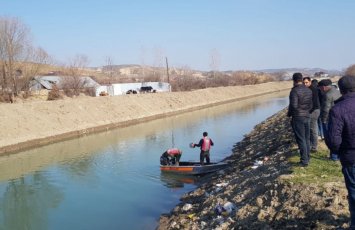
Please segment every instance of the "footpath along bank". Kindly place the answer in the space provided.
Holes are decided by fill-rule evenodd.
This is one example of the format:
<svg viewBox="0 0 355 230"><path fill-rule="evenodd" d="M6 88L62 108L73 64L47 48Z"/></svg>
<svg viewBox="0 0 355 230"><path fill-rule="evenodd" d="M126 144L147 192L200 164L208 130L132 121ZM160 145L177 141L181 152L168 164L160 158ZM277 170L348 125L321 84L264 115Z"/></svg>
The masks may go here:
<svg viewBox="0 0 355 230"><path fill-rule="evenodd" d="M299 156L288 118L284 109L260 124L240 142L234 146L233 153L226 161L230 162L230 167L216 175L212 175L208 180L197 189L184 195L181 199L181 203L174 208L170 213L162 215L159 222L158 230L169 229L342 229L349 226L347 222L349 217L347 198L347 193L340 170L340 163L327 160L328 152L323 142L319 144L322 149L311 157L310 167L302 168L296 164L299 160Z"/></svg>
<svg viewBox="0 0 355 230"><path fill-rule="evenodd" d="M220 104L280 91L284 90L288 90L292 87L292 83L288 81L282 82L273 82L255 85L212 88L185 92L158 93L150 94L126 95L111 97L98 97L96 98L88 97L51 101L18 102L14 104L0 104L0 155L48 144L79 136L133 124L185 112Z"/></svg>

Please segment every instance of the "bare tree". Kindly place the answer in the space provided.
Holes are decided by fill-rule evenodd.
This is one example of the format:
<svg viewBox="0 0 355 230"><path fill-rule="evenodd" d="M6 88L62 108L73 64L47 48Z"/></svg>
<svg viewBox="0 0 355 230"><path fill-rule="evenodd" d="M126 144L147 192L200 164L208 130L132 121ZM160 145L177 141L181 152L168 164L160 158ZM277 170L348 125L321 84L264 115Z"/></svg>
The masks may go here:
<svg viewBox="0 0 355 230"><path fill-rule="evenodd" d="M0 17L0 84L2 95L7 95L11 98L18 95L20 91L28 92L30 79L39 73L44 64L48 64L50 59L49 55L41 48L35 48L32 44L30 30L26 25L16 18L10 18Z"/></svg>
<svg viewBox="0 0 355 230"><path fill-rule="evenodd" d="M61 83L61 87L68 96L79 95L81 90L82 90L87 82L83 80L82 76L86 67L88 63L88 57L85 55L76 55L74 59L72 59L66 69L66 75Z"/></svg>
<svg viewBox="0 0 355 230"><path fill-rule="evenodd" d="M28 57L27 52L30 45L30 29L17 18L0 18L0 63L1 75L2 79L1 86L3 92L14 94L16 97L19 91L18 84L18 70L20 70L20 67L26 59Z"/></svg>
<svg viewBox="0 0 355 230"><path fill-rule="evenodd" d="M51 59L47 52L41 48L36 48L30 47L27 52L28 57L26 58L27 62L23 63L21 70L22 72L22 76L20 80L19 78L19 88L23 91L28 92L30 84L30 80L35 76L39 74L44 65L49 64L51 63Z"/></svg>
<svg viewBox="0 0 355 230"><path fill-rule="evenodd" d="M89 60L87 56L83 54L79 54L74 57L74 58L70 60L68 65L67 68L67 73L72 76L79 76L83 74L85 69L89 62Z"/></svg>
<svg viewBox="0 0 355 230"><path fill-rule="evenodd" d="M183 65L179 67L174 69L175 70L177 75L180 76L191 76L193 75L193 71L190 66L186 65Z"/></svg>
<svg viewBox="0 0 355 230"><path fill-rule="evenodd" d="M113 60L112 57L108 56L105 59L106 67L105 65L105 70L108 72L110 80L111 81L113 76L114 70L113 64Z"/></svg>
<svg viewBox="0 0 355 230"><path fill-rule="evenodd" d="M141 54L139 55L141 55L140 60L141 58L141 63L142 75L144 79L146 72L145 74L146 70L145 72L146 67L145 64L145 59L146 51L144 46L141 46L140 51Z"/></svg>
<svg viewBox="0 0 355 230"><path fill-rule="evenodd" d="M345 73L346 75L355 76L355 64L354 64L350 66L346 69Z"/></svg>
<svg viewBox="0 0 355 230"><path fill-rule="evenodd" d="M210 63L210 67L213 72L213 76L215 76L215 73L218 71L220 63L220 57L219 53L217 49L212 49L210 53L211 62Z"/></svg>
<svg viewBox="0 0 355 230"><path fill-rule="evenodd" d="M163 74L163 72L165 69L163 68L164 64L163 64L165 60L164 55L165 57L163 49L159 47L155 47L153 53L154 51L154 70L153 75L160 79Z"/></svg>

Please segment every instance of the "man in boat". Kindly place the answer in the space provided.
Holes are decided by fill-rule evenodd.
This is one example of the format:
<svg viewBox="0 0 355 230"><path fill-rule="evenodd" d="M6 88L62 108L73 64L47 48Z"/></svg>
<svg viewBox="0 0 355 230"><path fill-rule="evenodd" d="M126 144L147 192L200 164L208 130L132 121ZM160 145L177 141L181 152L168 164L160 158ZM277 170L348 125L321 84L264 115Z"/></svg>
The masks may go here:
<svg viewBox="0 0 355 230"><path fill-rule="evenodd" d="M160 161L161 165L179 165L180 157L181 159L182 151L180 149L176 148L171 148L167 150L161 155Z"/></svg>
<svg viewBox="0 0 355 230"><path fill-rule="evenodd" d="M210 149L214 144L211 138L208 137L208 133L207 132L203 132L203 137L199 142L198 144L192 144L192 147L200 147L201 150L200 155L200 164L203 165L204 165L204 159L206 159L206 163L209 164L210 162Z"/></svg>

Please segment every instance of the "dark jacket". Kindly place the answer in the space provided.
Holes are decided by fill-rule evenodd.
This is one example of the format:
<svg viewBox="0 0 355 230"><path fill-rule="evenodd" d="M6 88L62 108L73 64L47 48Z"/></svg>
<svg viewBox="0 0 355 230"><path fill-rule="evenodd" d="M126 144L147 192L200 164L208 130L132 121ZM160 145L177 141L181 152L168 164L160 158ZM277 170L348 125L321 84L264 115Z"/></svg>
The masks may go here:
<svg viewBox="0 0 355 230"><path fill-rule="evenodd" d="M319 92L318 88L317 88L312 85L308 88L312 90L312 97L313 107L311 111L312 112L317 109L320 109L320 105L319 94L318 96Z"/></svg>
<svg viewBox="0 0 355 230"><path fill-rule="evenodd" d="M355 92L344 95L336 101L334 106L330 109L328 127L329 131L325 138L326 143L329 149L339 153L340 160L343 166L355 166Z"/></svg>
<svg viewBox="0 0 355 230"><path fill-rule="evenodd" d="M312 96L312 91L308 88L302 84L298 84L292 88L289 98L290 102L288 110L288 116L297 117L310 117L310 113L313 107Z"/></svg>
<svg viewBox="0 0 355 230"><path fill-rule="evenodd" d="M330 90L324 93L322 97L321 106L320 116L322 123L327 123L328 121L328 117L330 109L334 106L334 102L339 98L341 97L341 95L338 89L336 89L333 85Z"/></svg>

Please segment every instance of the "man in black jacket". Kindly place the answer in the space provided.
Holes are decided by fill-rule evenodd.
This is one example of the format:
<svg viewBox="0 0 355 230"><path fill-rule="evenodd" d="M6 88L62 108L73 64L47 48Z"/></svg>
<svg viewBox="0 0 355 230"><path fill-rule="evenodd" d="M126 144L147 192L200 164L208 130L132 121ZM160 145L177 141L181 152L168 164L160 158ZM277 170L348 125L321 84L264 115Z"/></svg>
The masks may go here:
<svg viewBox="0 0 355 230"><path fill-rule="evenodd" d="M289 98L290 102L288 110L288 116L292 118L291 123L292 127L300 153L300 166L304 167L308 166L310 158L310 112L313 108L312 95L312 91L303 84L303 77L301 73L293 73L293 80L294 86L291 91Z"/></svg>

